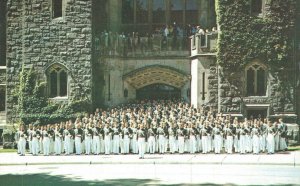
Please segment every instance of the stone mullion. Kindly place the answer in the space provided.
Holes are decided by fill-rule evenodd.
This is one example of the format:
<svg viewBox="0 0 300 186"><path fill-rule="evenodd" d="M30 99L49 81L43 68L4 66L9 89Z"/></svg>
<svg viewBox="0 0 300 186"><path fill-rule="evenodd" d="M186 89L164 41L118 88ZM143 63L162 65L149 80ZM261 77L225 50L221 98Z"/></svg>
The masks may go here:
<svg viewBox="0 0 300 186"><path fill-rule="evenodd" d="M257 95L257 69L255 69L254 72L254 95Z"/></svg>

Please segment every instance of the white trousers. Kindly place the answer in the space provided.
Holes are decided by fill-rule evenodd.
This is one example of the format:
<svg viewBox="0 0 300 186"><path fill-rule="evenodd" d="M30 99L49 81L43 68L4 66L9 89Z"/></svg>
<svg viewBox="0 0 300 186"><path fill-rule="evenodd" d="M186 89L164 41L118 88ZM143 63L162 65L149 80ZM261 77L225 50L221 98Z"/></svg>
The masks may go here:
<svg viewBox="0 0 300 186"><path fill-rule="evenodd" d="M37 138L35 137L33 137L32 142L32 154L34 155L38 155L39 149L39 142Z"/></svg>
<svg viewBox="0 0 300 186"><path fill-rule="evenodd" d="M220 153L222 146L222 139L221 135L215 135L214 142L215 140L215 153Z"/></svg>
<svg viewBox="0 0 300 186"><path fill-rule="evenodd" d="M265 152L266 146L266 138L265 134L261 135L260 135L259 139L260 137L260 151Z"/></svg>
<svg viewBox="0 0 300 186"><path fill-rule="evenodd" d="M25 155L26 146L26 142L25 138L21 137L18 142L18 151L20 154L21 155Z"/></svg>
<svg viewBox="0 0 300 186"><path fill-rule="evenodd" d="M75 137L75 150L77 155L80 155L82 153L81 150L81 137Z"/></svg>
<svg viewBox="0 0 300 186"><path fill-rule="evenodd" d="M280 138L278 134L274 136L275 144L275 151L278 151L279 150L279 146Z"/></svg>
<svg viewBox="0 0 300 186"><path fill-rule="evenodd" d="M272 134L268 134L267 137L267 147L268 153L274 153L275 151L275 142L274 135Z"/></svg>
<svg viewBox="0 0 300 186"><path fill-rule="evenodd" d="M280 137L279 142L279 150L284 150L288 147L287 146L285 138Z"/></svg>
<svg viewBox="0 0 300 186"><path fill-rule="evenodd" d="M202 141L201 139L202 143L202 149L203 151L201 152L205 153L209 152L208 146L209 146L208 142L209 144L208 136L202 136Z"/></svg>
<svg viewBox="0 0 300 186"><path fill-rule="evenodd" d="M100 154L100 147L101 149L100 144L100 137L99 136L95 136L94 135L92 144L93 146L93 150L94 154Z"/></svg>
<svg viewBox="0 0 300 186"><path fill-rule="evenodd" d="M29 153L32 153L32 140L30 140L28 141L29 147Z"/></svg>
<svg viewBox="0 0 300 186"><path fill-rule="evenodd" d="M129 150L130 140L128 135L124 135L123 142L123 153L128 154L129 152Z"/></svg>
<svg viewBox="0 0 300 186"><path fill-rule="evenodd" d="M158 140L159 144L159 153L165 153L165 137L163 135L159 135L159 140L158 138L159 142Z"/></svg>
<svg viewBox="0 0 300 186"><path fill-rule="evenodd" d="M100 138L100 153L105 153L105 143L103 138L101 136Z"/></svg>
<svg viewBox="0 0 300 186"><path fill-rule="evenodd" d="M57 155L61 154L61 139L58 137L56 137L55 140L54 148L55 150L55 154Z"/></svg>
<svg viewBox="0 0 300 186"><path fill-rule="evenodd" d="M91 153L92 141L91 136L86 136L85 139L85 154L90 154Z"/></svg>
<svg viewBox="0 0 300 186"><path fill-rule="evenodd" d="M179 136L178 139L178 143L179 153L184 153L185 148L184 150L184 143L185 145L184 141L184 137L183 136Z"/></svg>
<svg viewBox="0 0 300 186"><path fill-rule="evenodd" d="M155 154L155 137L154 136L150 136L148 140L148 149L149 153L153 154L154 152Z"/></svg>
<svg viewBox="0 0 300 186"><path fill-rule="evenodd" d="M43 140L43 154L47 156L49 155L50 151L50 141L49 137L44 137Z"/></svg>
<svg viewBox="0 0 300 186"><path fill-rule="evenodd" d="M239 147L240 143L240 142L237 135L235 136L234 137L234 146L235 152L240 152L240 145Z"/></svg>
<svg viewBox="0 0 300 186"><path fill-rule="evenodd" d="M246 144L247 146L246 136L244 135L240 135L239 145L240 149L239 147L240 151L240 153L244 154L246 151Z"/></svg>
<svg viewBox="0 0 300 186"><path fill-rule="evenodd" d="M140 158L144 158L144 155L145 151L144 153L145 149L145 138L138 138L138 146L139 156Z"/></svg>
<svg viewBox="0 0 300 186"><path fill-rule="evenodd" d="M105 148L105 154L110 154L110 151L111 147L110 149L111 145L111 141L110 136L105 136L104 140Z"/></svg>
<svg viewBox="0 0 300 186"><path fill-rule="evenodd" d="M114 135L113 142L113 153L118 154L119 154L120 140L120 139L119 135Z"/></svg>
<svg viewBox="0 0 300 186"><path fill-rule="evenodd" d="M257 135L253 135L252 141L253 147L253 152L254 154L258 154L260 150L260 140L258 136Z"/></svg>
<svg viewBox="0 0 300 186"><path fill-rule="evenodd" d="M65 154L70 154L71 152L71 140L70 136L65 136L64 144Z"/></svg>
<svg viewBox="0 0 300 186"><path fill-rule="evenodd" d="M169 136L169 141L170 151L171 153L175 153L176 149L176 141L174 136Z"/></svg>
<svg viewBox="0 0 300 186"><path fill-rule="evenodd" d="M233 145L233 136L227 136L226 141L226 145L227 153L230 154L232 153Z"/></svg>
<svg viewBox="0 0 300 186"><path fill-rule="evenodd" d="M193 134L193 136L190 136L189 142L190 148L189 146L190 153L195 153L196 151L196 138Z"/></svg>
<svg viewBox="0 0 300 186"><path fill-rule="evenodd" d="M137 154L138 152L138 143L136 137L133 137L133 139L131 139L131 143L132 153Z"/></svg>

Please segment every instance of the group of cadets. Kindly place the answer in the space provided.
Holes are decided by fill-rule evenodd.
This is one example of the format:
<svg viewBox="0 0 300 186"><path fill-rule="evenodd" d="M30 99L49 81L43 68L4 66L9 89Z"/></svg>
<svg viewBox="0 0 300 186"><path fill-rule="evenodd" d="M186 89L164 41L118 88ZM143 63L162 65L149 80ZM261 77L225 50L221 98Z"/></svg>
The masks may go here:
<svg viewBox="0 0 300 186"><path fill-rule="evenodd" d="M82 118L77 118L73 124L72 120L58 124L36 126L29 124L27 130L23 124L18 131L16 137L18 144L18 153L25 156L26 144L28 141L29 151L32 155L37 155L40 153L46 156L53 154L58 155L63 153L67 155L75 153L76 155L85 154L87 155L92 154L139 154L139 158L144 158L145 153L153 154L158 153L163 154L169 151L169 153L208 153L213 152L217 154L224 152L231 154L233 152L242 154L249 153L257 154L262 152L266 152L272 154L277 151L287 149L286 139L287 135L287 125L280 119L274 122L261 118L240 121L228 115L216 114L208 109L202 108L194 109L188 104L177 101L149 101L135 104L129 104L107 110L96 109L94 114L87 115Z"/></svg>

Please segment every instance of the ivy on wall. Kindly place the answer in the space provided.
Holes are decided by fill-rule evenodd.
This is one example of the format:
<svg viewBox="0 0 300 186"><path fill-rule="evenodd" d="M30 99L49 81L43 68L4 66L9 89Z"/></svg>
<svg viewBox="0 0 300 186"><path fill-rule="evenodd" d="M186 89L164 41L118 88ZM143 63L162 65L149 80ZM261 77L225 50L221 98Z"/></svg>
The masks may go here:
<svg viewBox="0 0 300 186"><path fill-rule="evenodd" d="M36 72L33 68L27 69L23 67L19 77L19 86L15 89L16 91L14 94L17 106L17 118L20 118L20 122L26 124L42 124L40 125L55 123L71 119L75 119L76 117L81 116L90 109L90 105L88 101L84 99L76 100L72 100L67 103L53 103L49 102L45 94L46 84L43 82L39 82L38 74Z"/></svg>
<svg viewBox="0 0 300 186"><path fill-rule="evenodd" d="M292 40L294 33L296 0L266 0L265 10L262 16L251 15L251 0L217 0L216 3L217 21L219 25L221 32L219 35L218 42L217 61L224 69L239 70L252 60L256 58L260 59L268 64L278 68L286 68L291 64L292 44Z"/></svg>

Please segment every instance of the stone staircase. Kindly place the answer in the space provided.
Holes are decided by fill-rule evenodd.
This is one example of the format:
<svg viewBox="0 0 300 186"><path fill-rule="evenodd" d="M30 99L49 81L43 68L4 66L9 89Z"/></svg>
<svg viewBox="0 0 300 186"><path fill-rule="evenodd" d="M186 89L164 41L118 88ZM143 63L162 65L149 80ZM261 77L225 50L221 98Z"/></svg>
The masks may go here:
<svg viewBox="0 0 300 186"><path fill-rule="evenodd" d="M6 112L0 112L0 129L1 129L5 128L3 127L6 126Z"/></svg>

